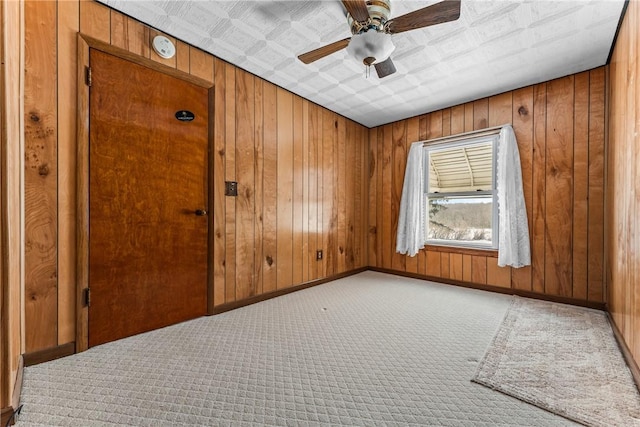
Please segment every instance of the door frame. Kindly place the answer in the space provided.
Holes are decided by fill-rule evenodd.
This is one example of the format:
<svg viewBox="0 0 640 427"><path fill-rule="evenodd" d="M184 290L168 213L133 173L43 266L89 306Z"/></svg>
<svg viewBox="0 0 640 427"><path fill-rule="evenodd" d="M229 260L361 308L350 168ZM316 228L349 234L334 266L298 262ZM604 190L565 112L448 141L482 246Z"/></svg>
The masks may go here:
<svg viewBox="0 0 640 427"><path fill-rule="evenodd" d="M76 237L76 337L75 348L77 353L88 349L89 328L88 323L88 308L84 300L84 290L89 287L89 128L90 124L89 97L89 87L87 83L87 72L89 65L90 49L94 49L208 89L208 177L207 181L208 205L213 203L214 190L212 184L213 170L212 151L213 145L214 107L214 83L170 67L85 35L78 33L77 104L77 175L76 190L77 194L76 207L77 222ZM208 214L207 262L207 314L213 314L212 241L213 215ZM207 205L207 210L211 213L212 207Z"/></svg>

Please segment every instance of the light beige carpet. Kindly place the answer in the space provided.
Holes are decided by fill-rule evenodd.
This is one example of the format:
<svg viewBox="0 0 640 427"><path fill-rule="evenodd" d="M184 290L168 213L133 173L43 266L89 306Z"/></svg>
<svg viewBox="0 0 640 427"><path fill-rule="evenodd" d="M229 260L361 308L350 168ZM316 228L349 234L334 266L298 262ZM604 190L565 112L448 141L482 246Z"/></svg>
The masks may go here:
<svg viewBox="0 0 640 427"><path fill-rule="evenodd" d="M640 397L624 360L620 352L605 314L599 311L556 303L519 298L515 298L500 328L484 358L479 365L474 381L588 426L640 426Z"/></svg>
<svg viewBox="0 0 640 427"><path fill-rule="evenodd" d="M211 317L206 317L92 348L86 352L25 369L21 413L16 427L35 426L339 426L535 426L544 427L574 425L573 422L516 399L471 382L478 363L495 334L511 302L511 297L371 272L363 273Z"/></svg>

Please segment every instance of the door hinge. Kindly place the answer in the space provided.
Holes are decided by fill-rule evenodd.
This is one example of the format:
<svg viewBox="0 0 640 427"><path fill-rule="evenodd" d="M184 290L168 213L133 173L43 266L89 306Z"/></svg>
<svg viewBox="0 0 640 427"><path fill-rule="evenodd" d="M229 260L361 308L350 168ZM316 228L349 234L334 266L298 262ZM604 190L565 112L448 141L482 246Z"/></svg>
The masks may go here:
<svg viewBox="0 0 640 427"><path fill-rule="evenodd" d="M92 71L91 67L87 66L86 69L86 82L87 86L91 87L92 85Z"/></svg>
<svg viewBox="0 0 640 427"><path fill-rule="evenodd" d="M91 302L90 288L85 288L83 291L84 306L89 307Z"/></svg>

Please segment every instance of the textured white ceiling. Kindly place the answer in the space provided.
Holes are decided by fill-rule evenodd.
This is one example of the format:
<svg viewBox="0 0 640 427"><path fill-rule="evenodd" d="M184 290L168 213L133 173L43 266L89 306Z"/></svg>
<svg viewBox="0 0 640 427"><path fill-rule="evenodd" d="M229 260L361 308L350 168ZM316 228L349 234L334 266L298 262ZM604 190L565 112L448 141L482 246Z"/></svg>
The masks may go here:
<svg viewBox="0 0 640 427"><path fill-rule="evenodd" d="M366 78L363 65L356 62L343 50L308 65L302 63L296 58L300 54L351 35L341 2L337 0L232 1L124 0L99 0L107 5L200 48L293 92L369 127L379 125L604 65L611 47L625 0L555 0L551 1L503 0L462 0L461 17L456 21L393 35L396 49L392 56L398 72L380 80L373 69L370 77ZM431 0L415 1L392 0L392 18L438 2Z"/></svg>

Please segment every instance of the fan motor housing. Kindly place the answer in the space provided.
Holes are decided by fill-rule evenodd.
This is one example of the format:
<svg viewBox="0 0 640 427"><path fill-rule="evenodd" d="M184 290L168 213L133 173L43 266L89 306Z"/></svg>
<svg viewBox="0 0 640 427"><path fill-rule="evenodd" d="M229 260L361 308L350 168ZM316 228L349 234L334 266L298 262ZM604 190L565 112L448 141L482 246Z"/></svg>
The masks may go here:
<svg viewBox="0 0 640 427"><path fill-rule="evenodd" d="M363 25L357 21L347 12L347 21L350 27L352 35L358 34L373 29L377 31L383 31L384 25L389 18L391 10L390 4L390 0L366 0L366 4L370 18L368 25Z"/></svg>

